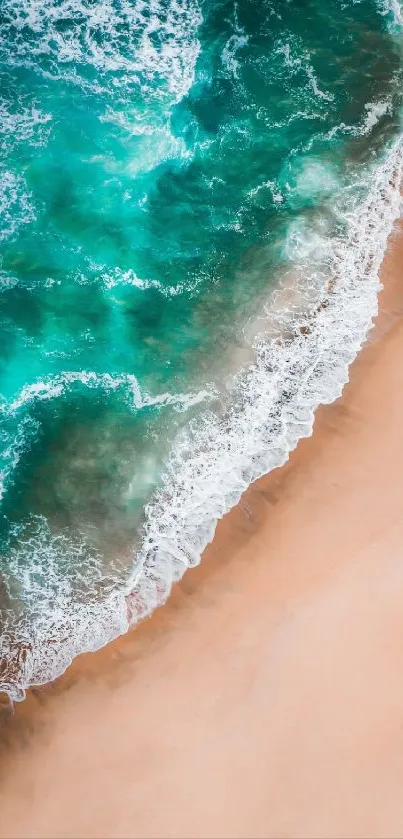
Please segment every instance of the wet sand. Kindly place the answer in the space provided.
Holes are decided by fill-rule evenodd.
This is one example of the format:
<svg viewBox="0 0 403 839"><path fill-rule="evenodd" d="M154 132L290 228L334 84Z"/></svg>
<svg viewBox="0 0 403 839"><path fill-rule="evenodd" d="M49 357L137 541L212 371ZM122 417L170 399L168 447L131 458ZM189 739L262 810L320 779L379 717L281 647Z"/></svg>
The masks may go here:
<svg viewBox="0 0 403 839"><path fill-rule="evenodd" d="M369 343L353 366L349 384L339 402L318 411L313 437L300 443L287 465L253 485L237 508L222 521L199 569L187 573L166 605L137 630L94 655L80 657L58 683L32 692L11 719L3 709L0 736L0 837L347 837L402 837L403 828L403 235L394 235L384 264L380 314Z"/></svg>

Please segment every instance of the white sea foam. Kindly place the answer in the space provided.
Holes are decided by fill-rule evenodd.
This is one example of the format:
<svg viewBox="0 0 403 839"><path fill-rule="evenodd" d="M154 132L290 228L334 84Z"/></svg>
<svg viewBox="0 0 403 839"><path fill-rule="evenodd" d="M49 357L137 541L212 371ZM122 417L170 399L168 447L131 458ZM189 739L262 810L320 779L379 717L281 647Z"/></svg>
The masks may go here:
<svg viewBox="0 0 403 839"><path fill-rule="evenodd" d="M381 100L368 103L365 105L366 115L362 129L362 134L369 134L378 122L381 117L388 113L391 113L392 109L392 105L390 101L383 101Z"/></svg>
<svg viewBox="0 0 403 839"><path fill-rule="evenodd" d="M312 66L308 62L305 69L313 91L316 96L326 101L333 101L334 97L331 93L323 91L320 87Z"/></svg>
<svg viewBox="0 0 403 839"><path fill-rule="evenodd" d="M122 387L128 388L135 408L141 407L142 398L137 379L134 375L127 374L114 376L108 373L99 374L92 371L68 371L36 381L24 387L20 392L11 402L2 407L8 413L14 413L30 402L48 400L60 397L66 389L75 383L80 383L90 388L101 388L107 390L115 390Z"/></svg>
<svg viewBox="0 0 403 839"><path fill-rule="evenodd" d="M128 285L142 290L155 289L161 293L164 297L173 297L185 292L188 293L195 290L202 280L201 276L191 282L165 285L157 280L149 278L140 278L133 269L123 270L119 268L107 271L100 268L100 277L106 288L111 289L115 287Z"/></svg>
<svg viewBox="0 0 403 839"><path fill-rule="evenodd" d="M168 96L175 102L185 95L193 82L195 66L200 47L197 31L202 19L197 0L170 0L169 5L162 0L135 0L64 0L63 4L54 0L10 0L4 9L0 31L2 50L9 64L34 66L40 71L40 61L45 57L50 69L42 72L58 77L63 77L90 89L92 85L81 73L81 68L90 65L102 75L113 74L112 86L108 92L116 91L121 85L138 84L144 96L163 97ZM95 82L95 89L109 90L104 81Z"/></svg>
<svg viewBox="0 0 403 839"><path fill-rule="evenodd" d="M343 122L335 126L328 132L324 136L324 138L330 140L339 133L345 134L349 134L353 136L364 136L370 134L373 129L378 123L381 118L387 114L391 114L393 110L392 102L389 98L385 100L377 100L369 102L365 104L365 115L362 120L358 125L348 125ZM308 146L312 145L315 140L311 140Z"/></svg>
<svg viewBox="0 0 403 839"><path fill-rule="evenodd" d="M238 71L239 63L236 57L237 52L248 44L249 37L241 30L231 35L226 44L222 53L222 62L228 73L236 78L238 77Z"/></svg>
<svg viewBox="0 0 403 839"><path fill-rule="evenodd" d="M214 396L214 391L210 389L204 389L194 393L174 393L166 392L153 396L143 392L140 387L136 376L132 374L123 374L97 373L93 371L68 371L38 380L26 386L9 402L4 400L0 405L0 411L3 415L14 414L25 406L36 401L45 401L60 397L64 392L74 384L80 383L88 388L112 391L123 389L131 407L137 410L147 406L157 406L170 405L180 412L186 411L188 407L210 399Z"/></svg>
<svg viewBox="0 0 403 839"><path fill-rule="evenodd" d="M324 197L335 192L337 185L337 177L335 172L329 163L325 164L321 161L314 158L306 157L299 160L299 170L296 175L296 181L295 188L299 197L303 197L305 200L317 197Z"/></svg>
<svg viewBox="0 0 403 839"><path fill-rule="evenodd" d="M298 42L294 37L294 43L287 42L281 43L276 47L275 52L284 57L284 63L289 70L294 75L298 73L305 73L308 81L308 86L312 91L317 99L327 102L331 102L334 98L333 94L323 90L320 85L311 62L311 57L308 51L302 49L302 44ZM297 55L294 56L294 47L296 47Z"/></svg>
<svg viewBox="0 0 403 839"><path fill-rule="evenodd" d="M50 114L45 113L34 103L26 104L22 101L18 103L18 112L12 111L5 99L0 99L0 148L3 154L7 154L20 142L29 142L34 146L39 146L45 143L49 136L52 118Z"/></svg>
<svg viewBox="0 0 403 839"><path fill-rule="evenodd" d="M379 0L379 4L381 11L384 14L390 16L392 20L394 29L395 27L400 33L403 26L403 13L401 3L397 0Z"/></svg>
<svg viewBox="0 0 403 839"><path fill-rule="evenodd" d="M238 6L236 2L234 4L234 10L233 33L228 39L221 54L221 60L224 67L228 74L236 78L238 77L238 71L239 63L235 55L244 47L249 43L249 37L241 25L240 27L238 16Z"/></svg>
<svg viewBox="0 0 403 839"><path fill-rule="evenodd" d="M0 268L0 293L8 289L15 287L18 283L18 278L6 271L2 268Z"/></svg>
<svg viewBox="0 0 403 839"><path fill-rule="evenodd" d="M278 204L283 202L284 198L276 182L271 180L267 180L262 182L248 192L248 197L255 198L262 190L264 191L269 190L272 196L273 202Z"/></svg>
<svg viewBox="0 0 403 839"><path fill-rule="evenodd" d="M18 532L18 548L11 547L8 560L13 587L9 587L7 578L2 595L2 631L0 639L0 659L3 669L0 678L0 689L8 692L13 700L24 699L24 687L30 684L46 682L65 669L74 656L85 650L93 651L127 630L127 617L122 593L115 588L119 569L111 569L109 574L105 573L100 555L94 552L89 558L88 546L80 539L69 538L64 534L53 535L43 517L34 517L24 531ZM23 607L15 611L15 597Z"/></svg>
<svg viewBox="0 0 403 839"><path fill-rule="evenodd" d="M202 551L213 536L217 520L238 501L242 493L253 480L284 463L300 438L312 434L315 408L338 398L348 377L348 369L366 337L376 311L380 266L390 231L401 210L400 188L403 172L403 138L398 139L372 176L366 199L358 205L339 208L347 226L343 237L322 240L318 262L303 282L318 287L318 269L327 306L276 311L273 318L284 327L269 339L271 314L268 307L265 334L257 341L255 362L239 379L232 408L223 415L205 412L199 421L191 423L175 443L161 487L146 509L145 535L133 563L133 571L124 588L115 588L109 577L105 580L100 557L92 557L96 583L90 593L84 571L80 584L73 580L69 569L80 567L72 558L87 555L83 543L73 543L63 536L53 537L41 521L12 553L10 568L19 600L27 604L17 623L5 616L5 629L0 644L0 660L9 662L1 685L14 699L22 699L27 685L46 682L62 672L77 653L100 647L138 621L167 599L172 585L190 567L199 563ZM306 271L315 248L299 254Z"/></svg>
<svg viewBox="0 0 403 839"><path fill-rule="evenodd" d="M135 177L140 173L150 171L168 159L189 159L192 155L191 150L187 148L186 144L182 137L174 136L165 115L154 123L144 121L144 115L139 113L136 109L122 111L109 108L100 118L101 121L117 125L124 130L135 139L134 151L125 164L125 169L131 177ZM122 172L122 164L105 156L103 160L106 170Z"/></svg>
<svg viewBox="0 0 403 839"><path fill-rule="evenodd" d="M2 170L0 173L0 241L3 241L13 236L22 225L32 222L35 218L35 214L31 196L23 177L7 170Z"/></svg>
<svg viewBox="0 0 403 839"><path fill-rule="evenodd" d="M248 44L249 38L244 29L239 25L237 4L235 2L234 7L234 22L233 33L228 39L224 47L221 57L222 63L228 74L236 78L238 77L239 62L236 57L237 53Z"/></svg>

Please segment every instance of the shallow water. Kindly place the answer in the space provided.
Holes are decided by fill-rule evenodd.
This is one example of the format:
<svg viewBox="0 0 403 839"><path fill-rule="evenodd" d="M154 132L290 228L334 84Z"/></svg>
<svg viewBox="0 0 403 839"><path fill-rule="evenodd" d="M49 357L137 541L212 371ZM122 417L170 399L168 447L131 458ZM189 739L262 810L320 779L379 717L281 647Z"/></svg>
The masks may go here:
<svg viewBox="0 0 403 839"><path fill-rule="evenodd" d="M401 13L398 4L370 0L202 2L191 0L64 0L8 0L0 5L1 264L0 269L0 412L2 685L16 696L29 683L47 680L62 670L76 653L101 645L164 600L174 579L197 561L219 518L254 477L282 461L301 434L310 433L313 408L337 395L376 307L377 271L388 232L399 209L401 76ZM311 319L336 277L334 302L319 313L317 334Z"/></svg>

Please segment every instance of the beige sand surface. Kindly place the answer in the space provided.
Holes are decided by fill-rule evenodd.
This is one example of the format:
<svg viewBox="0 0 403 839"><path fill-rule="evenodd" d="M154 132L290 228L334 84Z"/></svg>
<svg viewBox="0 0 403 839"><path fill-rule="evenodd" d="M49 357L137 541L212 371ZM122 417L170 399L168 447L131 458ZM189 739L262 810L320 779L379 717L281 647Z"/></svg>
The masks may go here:
<svg viewBox="0 0 403 839"><path fill-rule="evenodd" d="M79 658L59 684L34 692L1 731L0 837L386 837L403 837L403 237L396 239L385 262L381 314L371 342L354 365L351 381L339 403L319 411L313 438L302 442L287 465L259 482L222 523L201 567L185 576L166 605L139 629L97 654Z"/></svg>

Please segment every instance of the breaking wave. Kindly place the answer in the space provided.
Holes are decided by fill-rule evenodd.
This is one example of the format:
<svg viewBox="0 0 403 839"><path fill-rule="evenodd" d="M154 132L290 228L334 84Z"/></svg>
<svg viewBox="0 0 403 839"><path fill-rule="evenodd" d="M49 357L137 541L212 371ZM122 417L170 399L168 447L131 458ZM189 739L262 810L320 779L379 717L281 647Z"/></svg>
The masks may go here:
<svg viewBox="0 0 403 839"><path fill-rule="evenodd" d="M195 66L200 47L196 34L201 21L199 6L192 0L172 0L168 5L162 0L150 0L146 3L110 0L67 0L60 4L52 0L12 0L4 7L0 29L1 46L0 59L5 55L8 64L33 68L45 77L62 78L103 93L108 92L108 83L112 84L111 93L129 85L139 88L143 96L170 98L173 102L178 101L187 93L193 81ZM99 71L96 80L86 73L87 68ZM14 51L10 55L10 43Z"/></svg>

